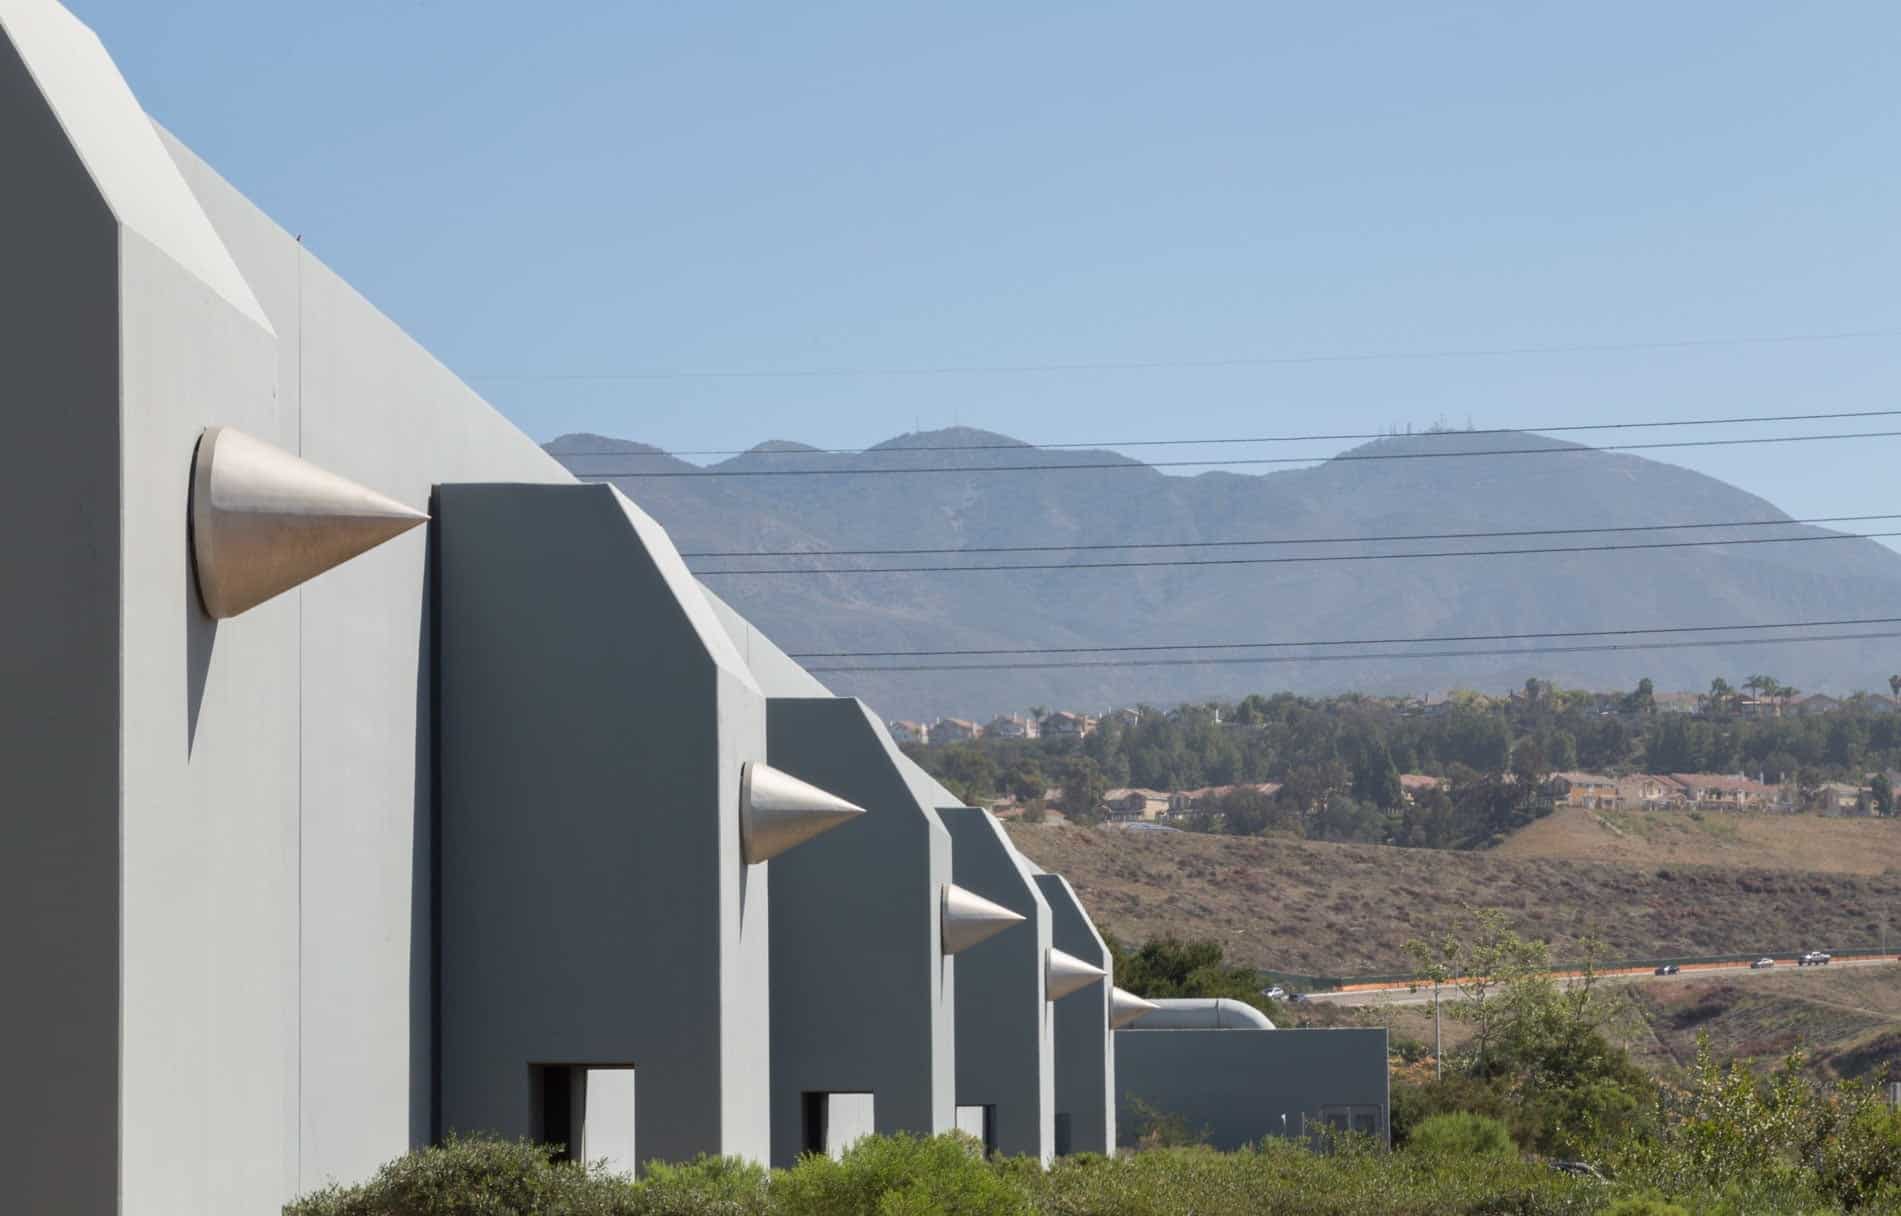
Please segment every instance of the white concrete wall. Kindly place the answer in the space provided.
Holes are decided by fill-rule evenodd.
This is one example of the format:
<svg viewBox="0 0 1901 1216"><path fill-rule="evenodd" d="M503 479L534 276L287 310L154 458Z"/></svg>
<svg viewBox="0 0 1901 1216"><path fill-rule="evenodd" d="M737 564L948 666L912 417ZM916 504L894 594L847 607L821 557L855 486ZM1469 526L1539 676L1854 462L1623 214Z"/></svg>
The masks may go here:
<svg viewBox="0 0 1901 1216"><path fill-rule="evenodd" d="M18 280L0 286L9 341L83 359L111 377L102 390L64 399L34 382L25 358L5 360L8 411L59 421L60 433L16 456L59 471L111 525L48 498L15 513L86 576L75 581L19 552L7 572L34 576L74 620L111 619L110 674L94 710L49 723L70 758L109 738L111 790L86 794L69 764L63 788L109 831L8 838L33 865L61 853L88 916L111 915L116 929L89 935L32 892L8 920L22 959L63 950L77 978L51 985L60 1000L11 1015L9 1042L84 1043L85 1068L54 1050L15 1064L21 1089L44 1097L58 1145L5 1161L32 1211L258 1213L330 1178L359 1179L430 1132L430 1032L427 535L420 529L240 617L213 625L196 603L185 528L191 454L203 427L230 424L417 506L439 481L570 481L568 474L181 146L156 132L91 34L49 0L0 0L0 124L7 156L36 161L0 199L10 222L44 202L49 222L13 236L57 255L27 294ZM91 310L49 308L67 277L93 291ZM12 632L4 646L9 674L27 647L47 644ZM111 1069L116 1096L86 1090L88 1070ZM85 665L68 663L63 677L84 684ZM110 281L87 277L93 265L116 267ZM85 1195L80 1175L109 1181Z"/></svg>
<svg viewBox="0 0 1901 1216"><path fill-rule="evenodd" d="M221 945L214 954L289 961L287 987L271 984L288 1017L283 1104L294 1113L292 1192L358 1177L431 1134L430 998L427 534L417 529L237 619L210 626L190 601L183 536L184 471L178 454L205 425L235 424L333 471L420 507L436 483L474 480L571 481L557 464L186 149L167 137L169 149L277 332L274 374L242 393L210 398L185 378L173 399L140 402L138 440L128 430L126 485L151 503L143 551L165 567L140 573L139 586L158 585L152 634L127 639L127 655L177 654L192 621L207 663L193 752L164 744L184 738L177 728L127 733L162 749L150 762L161 768L198 765L214 785L197 796L255 816L258 789L288 782L276 813L288 816L272 849L259 842L232 867L283 871L271 888L288 899L288 933L266 957L255 940ZM149 1127L178 1099L176 1088L136 1088L128 1074L126 1119ZM186 705L191 673L174 670L126 689L155 707ZM163 342L190 348L199 329L176 312ZM162 973L174 960L158 945L140 956ZM203 1101L224 1103L226 1091L211 1083ZM128 423L138 385L128 376ZM217 364L201 344L197 368Z"/></svg>

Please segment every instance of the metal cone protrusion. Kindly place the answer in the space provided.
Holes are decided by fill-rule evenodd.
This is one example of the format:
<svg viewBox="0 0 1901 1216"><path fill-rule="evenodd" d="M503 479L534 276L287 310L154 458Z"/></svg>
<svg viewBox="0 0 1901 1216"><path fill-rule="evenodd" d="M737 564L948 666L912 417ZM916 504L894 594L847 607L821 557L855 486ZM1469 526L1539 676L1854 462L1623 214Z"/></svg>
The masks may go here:
<svg viewBox="0 0 1901 1216"><path fill-rule="evenodd" d="M746 864L761 863L866 812L860 807L797 778L759 762L747 762L742 769L740 804L741 849Z"/></svg>
<svg viewBox="0 0 1901 1216"><path fill-rule="evenodd" d="M946 884L943 890L941 940L942 951L948 955L955 955L992 937L1015 924L1025 921L1025 916L955 884Z"/></svg>
<svg viewBox="0 0 1901 1216"><path fill-rule="evenodd" d="M190 519L196 582L205 612L216 620L233 617L303 583L428 520L428 515L230 427L213 427L201 436L194 458Z"/></svg>
<svg viewBox="0 0 1901 1216"><path fill-rule="evenodd" d="M1047 999L1053 1001L1063 998L1107 977L1107 971L1059 949L1053 948L1049 951L1046 968Z"/></svg>
<svg viewBox="0 0 1901 1216"><path fill-rule="evenodd" d="M1156 1004L1118 987L1112 990L1109 1024L1112 1029L1122 1027L1161 1007Z"/></svg>

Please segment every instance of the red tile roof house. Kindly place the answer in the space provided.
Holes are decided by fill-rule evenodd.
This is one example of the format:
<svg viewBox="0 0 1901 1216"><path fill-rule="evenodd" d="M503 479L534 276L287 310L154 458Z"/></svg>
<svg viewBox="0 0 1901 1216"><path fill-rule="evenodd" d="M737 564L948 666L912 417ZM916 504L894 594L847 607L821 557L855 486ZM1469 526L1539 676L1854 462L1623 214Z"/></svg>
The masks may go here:
<svg viewBox="0 0 1901 1216"><path fill-rule="evenodd" d="M907 720L898 720L887 724L888 730L893 740L898 743L928 744L929 740L929 727L924 724Z"/></svg>
<svg viewBox="0 0 1901 1216"><path fill-rule="evenodd" d="M1647 774L1633 774L1617 779L1617 805L1621 808L1646 809L1660 809L1682 804L1685 800L1685 793L1682 787L1668 778Z"/></svg>
<svg viewBox="0 0 1901 1216"><path fill-rule="evenodd" d="M1551 785L1553 794L1562 799L1564 805L1594 809L1614 809L1620 804L1620 791L1616 780L1608 775L1578 771L1565 771L1552 774Z"/></svg>
<svg viewBox="0 0 1901 1216"><path fill-rule="evenodd" d="M1684 790L1686 803L1703 809L1758 810L1766 809L1777 800L1778 788L1740 775L1672 773L1666 776Z"/></svg>
<svg viewBox="0 0 1901 1216"><path fill-rule="evenodd" d="M1097 724L1096 719L1087 715L1064 711L1057 711L1044 718L1041 724L1042 734L1046 737L1084 737L1093 731Z"/></svg>
<svg viewBox="0 0 1901 1216"><path fill-rule="evenodd" d="M973 721L953 718L941 718L929 728L930 737L934 743L950 743L974 740L982 736L983 728Z"/></svg>
<svg viewBox="0 0 1901 1216"><path fill-rule="evenodd" d="M983 729L986 736L1014 739L1033 739L1039 736L1039 725L1035 720L1016 715L998 715Z"/></svg>

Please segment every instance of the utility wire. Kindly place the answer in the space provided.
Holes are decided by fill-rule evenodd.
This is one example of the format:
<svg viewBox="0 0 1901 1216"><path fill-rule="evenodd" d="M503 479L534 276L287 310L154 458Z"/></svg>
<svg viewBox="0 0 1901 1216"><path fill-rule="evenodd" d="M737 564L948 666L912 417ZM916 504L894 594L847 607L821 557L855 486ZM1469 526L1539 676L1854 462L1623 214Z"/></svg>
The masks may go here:
<svg viewBox="0 0 1901 1216"><path fill-rule="evenodd" d="M1583 630L1300 641L1278 641L1194 643L890 651L800 652L788 656L796 659L903 658L1159 652L1173 650L1222 650L1379 645L1410 645L1652 635L1676 633L1709 633L1754 630L1845 627L1901 624L1901 617L1882 617L1743 624L1624 628Z"/></svg>
<svg viewBox="0 0 1901 1216"><path fill-rule="evenodd" d="M1290 556L1110 561L1071 563L1032 563L881 567L858 567L703 570L694 572L700 577L782 575L847 575L1115 569L1166 567L1234 566L1500 556L1671 549L1717 546L1790 543L1885 538L1901 535L1901 530L1864 533L1827 533L1819 535L1600 545L1526 547L1521 548L1403 553L1303 555Z"/></svg>
<svg viewBox="0 0 1901 1216"><path fill-rule="evenodd" d="M1686 649L1749 645L1872 640L1901 637L1901 631L1793 637L1737 638L1667 642L1606 643L1566 646L1468 650L1464 649L1391 653L1337 653L1313 655L1143 659L1116 659L1096 661L1058 661L1039 663L1003 663L813 666L805 669L814 674L931 672L1008 670L1015 671L1103 668L1277 664L1513 656Z"/></svg>
<svg viewBox="0 0 1901 1216"><path fill-rule="evenodd" d="M1540 456L1667 449L1719 447L1901 437L1901 431L1866 432L1670 441L1613 445L1484 449L1452 451L1353 453L1326 456L1137 461L978 465L800 469L738 469L704 468L618 472L575 471L576 477L612 480L671 478L842 476L1031 472L1068 472L1092 470L1134 471L1173 467L1273 466L1370 461L1534 455Z"/></svg>
<svg viewBox="0 0 1901 1216"><path fill-rule="evenodd" d="M1370 432L1086 442L1072 441L1036 444L1024 442L927 445L880 445L874 448L720 449L695 449L635 451L620 449L574 449L549 452L556 457L676 458L690 456L744 456L881 455L888 452L945 452L1041 449L1057 450L1144 447L1223 446L1338 441L1365 441L1398 438L1436 439L1463 436L1526 433L1558 433L1712 426L1871 418L1901 415L1901 409L1606 423L1586 423L1436 430L1405 433Z"/></svg>
<svg viewBox="0 0 1901 1216"><path fill-rule="evenodd" d="M1423 541L1646 532L1725 528L1772 527L1901 519L1901 513L1772 520L1748 520L1600 527L1502 530L1365 536L1268 538L1241 540L913 548L725 551L693 551L680 554L687 559L732 558L824 558L854 556L909 556L1133 550L1226 548L1268 545L1304 545Z"/></svg>
<svg viewBox="0 0 1901 1216"><path fill-rule="evenodd" d="M1635 351L1760 346L1876 339L1901 336L1901 328L1880 328L1787 335L1703 338L1606 343L1480 348L1455 348L1424 351L1372 351L1195 360L1165 360L900 367L844 367L772 370L714 369L633 369L621 372L492 374L466 377L470 382L610 382L706 379L777 379L952 376L963 375L1242 368L1312 364L1416 361L1467 358L1608 353Z"/></svg>

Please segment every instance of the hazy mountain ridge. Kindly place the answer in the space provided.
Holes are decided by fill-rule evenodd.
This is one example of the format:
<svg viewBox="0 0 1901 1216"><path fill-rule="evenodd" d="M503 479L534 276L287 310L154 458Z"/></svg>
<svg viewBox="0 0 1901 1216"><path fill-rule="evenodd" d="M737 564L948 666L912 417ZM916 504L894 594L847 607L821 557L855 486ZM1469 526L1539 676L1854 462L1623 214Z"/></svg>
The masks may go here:
<svg viewBox="0 0 1901 1216"><path fill-rule="evenodd" d="M1727 541L1824 531L1801 527L1480 539L1373 546L1327 544L1100 553L1080 546L1599 527L1789 518L1763 499L1707 476L1651 460L1528 434L1446 434L1384 438L1317 466L1251 475L1225 471L1173 477L1116 452L1036 448L996 433L963 428L898 436L864 453L829 454L781 439L708 466L713 471L882 468L983 469L1023 464L1124 466L1016 473L938 472L915 475L710 477L650 446L591 435L562 436L547 448L577 473L608 476L667 527L684 552L1063 546L1049 553L828 558L838 567L1157 560L1654 543L1667 540ZM718 576L714 570L809 565L789 559L691 559L711 586L791 652L1208 642L1315 641L1880 616L1901 597L1901 556L1868 540L1840 541L1485 557L957 574ZM1586 687L1624 686L1647 674L1667 689L1764 670L1809 691L1877 687L1901 664L1901 644L1881 641L1407 660L1040 669L955 673L821 674L838 691L860 695L888 716L985 715L1030 704L1096 706L1275 690L1421 692L1459 685L1501 688L1535 674ZM1548 447L1550 456L1409 455Z"/></svg>

